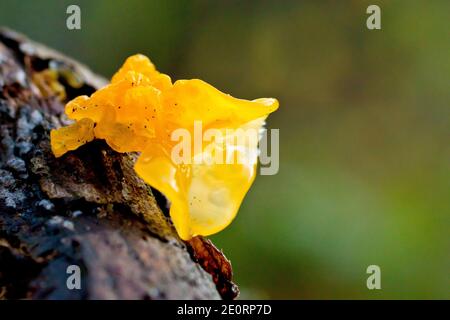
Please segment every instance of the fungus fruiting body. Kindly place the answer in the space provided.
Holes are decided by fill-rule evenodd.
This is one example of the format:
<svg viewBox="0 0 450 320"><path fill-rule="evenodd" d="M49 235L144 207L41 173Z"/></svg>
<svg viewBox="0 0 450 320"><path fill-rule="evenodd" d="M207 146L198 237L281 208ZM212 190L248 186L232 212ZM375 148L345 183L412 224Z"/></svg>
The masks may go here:
<svg viewBox="0 0 450 320"><path fill-rule="evenodd" d="M135 171L144 181L164 194L171 201L170 216L180 237L185 240L197 235L211 235L225 228L234 218L244 197L255 178L258 152L258 133L263 126L266 116L278 108L277 99L263 98L250 101L234 98L197 79L172 81L168 75L158 72L147 57L139 54L129 57L113 77L110 84L98 90L90 96L80 96L67 103L64 113L75 123L50 132L53 155L59 157L94 139L104 139L111 148L118 152L140 152L139 157L135 165ZM174 160L174 150L180 147L179 129L194 137L197 123L212 133L201 146L191 145L180 151L182 161ZM241 161L210 161L223 154L230 154Z"/></svg>

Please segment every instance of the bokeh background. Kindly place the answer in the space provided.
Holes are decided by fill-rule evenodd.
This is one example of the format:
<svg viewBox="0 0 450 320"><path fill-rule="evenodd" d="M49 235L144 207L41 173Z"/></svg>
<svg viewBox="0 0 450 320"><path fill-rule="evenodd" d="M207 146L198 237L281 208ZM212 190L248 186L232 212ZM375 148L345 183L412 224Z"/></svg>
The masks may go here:
<svg viewBox="0 0 450 320"><path fill-rule="evenodd" d="M139 52L148 55L160 70L176 78L200 78L235 96L250 99L267 96L279 98L282 107L269 118L268 127L280 129L280 172L274 176L258 176L236 219L228 229L211 238L231 259L242 298L279 298L298 299L321 298L450 298L450 149L450 1L225 1L136 1L64 1L0 0L0 24L16 29L85 63L98 73L110 77L127 56ZM379 4L382 10L382 31L370 31L365 27L368 4ZM66 9L69 4L79 4L82 14L81 31L66 30ZM366 267L372 264L380 265L382 273L382 290L366 289Z"/></svg>

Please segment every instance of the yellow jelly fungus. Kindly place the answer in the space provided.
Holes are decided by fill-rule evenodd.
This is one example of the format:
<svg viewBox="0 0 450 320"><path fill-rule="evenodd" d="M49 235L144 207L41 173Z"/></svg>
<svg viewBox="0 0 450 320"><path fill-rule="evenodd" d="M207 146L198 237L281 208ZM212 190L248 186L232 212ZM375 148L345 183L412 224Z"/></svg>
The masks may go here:
<svg viewBox="0 0 450 320"><path fill-rule="evenodd" d="M138 54L128 58L120 69L113 77L110 84L100 89L90 96L80 96L67 103L65 110L66 116L75 121L72 125L51 131L51 145L54 155L58 157L94 139L104 139L111 148L118 152L141 152L134 169L144 181L164 194L171 202L170 215L180 237L185 240L197 235L210 235L220 231L230 224L234 218L244 197L255 178L258 152L258 132L262 129L266 116L278 108L278 100L269 98L263 98L250 101L234 98L197 79L179 80L172 84L170 77L157 71L148 58ZM203 129L213 129L220 135L199 147L184 149L183 156L191 161L180 162L174 161L173 152L180 142L173 138L174 131L181 128L192 135L196 135L196 122L201 124ZM215 157L229 151L238 161L211 161Z"/></svg>

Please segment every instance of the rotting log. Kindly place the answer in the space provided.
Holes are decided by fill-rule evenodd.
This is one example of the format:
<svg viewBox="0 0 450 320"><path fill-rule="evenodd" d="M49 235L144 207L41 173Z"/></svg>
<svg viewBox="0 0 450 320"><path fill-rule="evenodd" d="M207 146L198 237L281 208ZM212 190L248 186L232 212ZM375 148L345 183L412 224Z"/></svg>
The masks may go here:
<svg viewBox="0 0 450 320"><path fill-rule="evenodd" d="M63 114L65 102L81 94L90 94L106 83L104 79L92 73L87 67L55 51L36 43L13 31L3 28L0 32L0 299L234 299L239 291L232 281L231 265L221 252L207 239L198 237L184 243L178 236L170 220L164 197L141 180L133 170L136 154L120 154L111 150L103 141L94 141L57 159L51 154L48 131L67 122ZM67 269L71 265L80 266L81 288L70 290L67 285L68 274Z"/></svg>

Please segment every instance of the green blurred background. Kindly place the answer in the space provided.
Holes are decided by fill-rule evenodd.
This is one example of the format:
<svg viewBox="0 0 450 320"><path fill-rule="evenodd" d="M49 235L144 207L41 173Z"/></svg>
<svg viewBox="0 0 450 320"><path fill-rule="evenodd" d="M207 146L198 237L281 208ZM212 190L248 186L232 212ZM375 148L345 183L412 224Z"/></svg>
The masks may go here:
<svg viewBox="0 0 450 320"><path fill-rule="evenodd" d="M282 107L269 118L268 127L280 129L280 172L274 176L258 176L236 219L230 227L212 238L231 260L243 298L450 298L450 148L450 1L444 1L167 1L20 1L0 0L0 24L14 28L87 64L96 72L110 77L127 56L139 52L148 55L160 70L177 78L200 78L237 97L252 99L265 96L279 98ZM382 10L382 31L369 31L366 27L366 9L369 4L379 4ZM71 32L65 28L66 9L69 4L80 4L82 29ZM380 265L382 273L382 290L368 290L366 268L372 264Z"/></svg>

